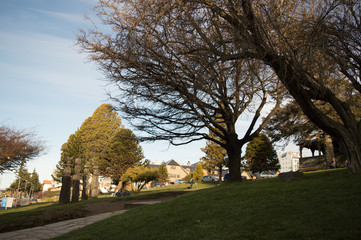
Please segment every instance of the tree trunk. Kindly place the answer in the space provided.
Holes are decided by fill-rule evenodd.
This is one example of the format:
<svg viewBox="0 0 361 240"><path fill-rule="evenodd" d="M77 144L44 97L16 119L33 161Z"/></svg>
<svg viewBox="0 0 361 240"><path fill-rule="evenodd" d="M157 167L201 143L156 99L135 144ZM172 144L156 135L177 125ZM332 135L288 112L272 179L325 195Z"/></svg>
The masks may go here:
<svg viewBox="0 0 361 240"><path fill-rule="evenodd" d="M361 128L352 111L347 103L343 102L334 95L331 90L324 86L318 85L318 94L322 96L326 102L330 103L342 121L342 123L334 121L317 108L311 98L307 97L308 93L300 84L308 80L304 70L288 62L284 58L279 57L274 54L266 54L263 59L265 63L273 68L282 82L300 106L306 116L314 123L328 134L338 139L342 144L343 151L344 155L348 161L348 169L350 173L354 173L361 172Z"/></svg>
<svg viewBox="0 0 361 240"><path fill-rule="evenodd" d="M232 181L242 181L241 174L240 166L241 158L241 146L240 146L237 134L232 134L227 141L226 146L229 162L229 180Z"/></svg>
<svg viewBox="0 0 361 240"><path fill-rule="evenodd" d="M330 168L329 167L332 161L335 156L334 155L334 150L332 140L330 136L326 134L325 137L324 146L325 144L325 160L326 168Z"/></svg>
<svg viewBox="0 0 361 240"><path fill-rule="evenodd" d="M219 175L218 173L219 177L219 183L222 183L222 171L223 173L222 166L224 164L220 164L219 167Z"/></svg>
<svg viewBox="0 0 361 240"><path fill-rule="evenodd" d="M338 139L341 144L342 150L343 150L343 154L347 161L348 172L351 173L356 173L361 172L361 148L360 137L357 133L351 134L352 133L348 134L342 138Z"/></svg>

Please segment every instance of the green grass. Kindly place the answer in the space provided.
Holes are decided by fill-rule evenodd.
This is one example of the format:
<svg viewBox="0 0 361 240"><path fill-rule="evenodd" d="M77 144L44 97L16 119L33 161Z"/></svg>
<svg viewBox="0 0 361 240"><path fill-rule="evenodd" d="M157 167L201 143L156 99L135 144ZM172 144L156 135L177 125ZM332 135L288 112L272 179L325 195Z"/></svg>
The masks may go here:
<svg viewBox="0 0 361 240"><path fill-rule="evenodd" d="M81 201L77 203L72 203L64 205L60 205L55 201L41 203L15 208L4 210L0 210L0 232L4 232L12 230L31 227L44 224L39 222L29 221L29 220L38 215L45 213L50 216L57 216L57 218L72 219L70 218L83 217L86 205L96 202L103 201L119 201L135 199L143 199L156 198L162 195L162 193L172 191L195 191L195 189L189 190L185 187L190 185L181 184L183 185L172 185L165 187L161 187L144 190L139 193L123 198L110 197L110 194L100 195L98 199L90 199L86 201ZM207 188L217 186L214 184L199 184L199 189ZM49 221L57 221L55 219Z"/></svg>
<svg viewBox="0 0 361 240"><path fill-rule="evenodd" d="M62 236L57 239L165 239L306 239L360 239L361 233L361 174L348 175L345 169L310 173L307 173L303 179L290 182L282 182L277 179L260 180L247 182L223 184L212 188L191 192L174 199L158 204L136 208L121 215L110 218Z"/></svg>

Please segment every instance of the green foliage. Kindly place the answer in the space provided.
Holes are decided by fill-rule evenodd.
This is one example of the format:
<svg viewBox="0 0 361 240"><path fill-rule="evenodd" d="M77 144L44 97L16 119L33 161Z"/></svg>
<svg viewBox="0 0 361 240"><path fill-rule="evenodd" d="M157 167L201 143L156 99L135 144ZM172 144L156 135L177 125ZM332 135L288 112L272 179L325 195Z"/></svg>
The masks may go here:
<svg viewBox="0 0 361 240"><path fill-rule="evenodd" d="M33 192L38 192L42 190L42 184L40 183L39 176L35 169L34 168L32 175L31 173L30 182L32 189Z"/></svg>
<svg viewBox="0 0 361 240"><path fill-rule="evenodd" d="M198 163L196 166L196 167L193 173L193 179L196 181L200 181L204 174L203 171L202 167L202 163Z"/></svg>
<svg viewBox="0 0 361 240"><path fill-rule="evenodd" d="M167 163L163 162L162 163L160 166L158 172L159 170L159 176L158 181L161 182L168 182L169 178L168 175L167 166L166 168L166 164Z"/></svg>
<svg viewBox="0 0 361 240"><path fill-rule="evenodd" d="M74 162L76 158L80 158L82 161L81 167L83 168L86 162L90 162L102 166L100 169L100 174L106 176L110 175L106 168L106 160L102 159L103 153L104 149L107 148L109 143L112 143L111 149L115 149L114 145L118 138L123 140L129 138L126 144L133 141L137 144L139 143L132 134L128 132L124 132L116 137L114 137L120 130L124 129L121 124L121 120L110 104L103 104L94 111L93 115L85 120L81 126L75 133L70 135L68 141L64 143L61 149L61 158L58 164L57 163L55 174L52 176L55 181L60 182L67 160L70 159L70 163L72 167L71 172L74 173ZM135 155L140 155L141 149L134 148L133 146L128 145L131 149L136 151ZM131 161L136 161L134 156L129 156ZM107 149L109 154L110 149Z"/></svg>
<svg viewBox="0 0 361 240"><path fill-rule="evenodd" d="M18 188L19 186L19 191L23 192L25 191L29 191L30 189L30 185L29 187L27 183L30 179L30 174L26 168L23 165L19 168L16 179L13 182L9 187L8 190L16 191Z"/></svg>
<svg viewBox="0 0 361 240"><path fill-rule="evenodd" d="M193 177L193 174L189 174L187 175L182 179L184 180L188 183L190 183L190 181Z"/></svg>
<svg viewBox="0 0 361 240"><path fill-rule="evenodd" d="M32 192L38 192L42 190L42 186L39 180L39 176L36 171L35 169L34 169L32 174L29 173L27 169L23 166L21 166L19 170L16 178L11 184L7 190L14 191L16 191L19 186L19 191L28 193L31 189Z"/></svg>
<svg viewBox="0 0 361 240"><path fill-rule="evenodd" d="M97 108L91 117L88 118L84 121L79 130L81 135L82 141L84 148L84 158L88 161L93 161L97 164L99 164L100 158L103 150L113 136L122 128L121 121L116 111L114 111L110 104L103 104Z"/></svg>
<svg viewBox="0 0 361 240"><path fill-rule="evenodd" d="M137 190L138 192L149 182L158 180L159 176L159 170L150 168L143 165L139 165L141 166L135 166L131 168L128 169L125 174L122 175L121 180L124 182L128 182L137 183Z"/></svg>
<svg viewBox="0 0 361 240"><path fill-rule="evenodd" d="M260 172L270 170L278 170L280 167L276 151L275 151L269 138L265 134L261 133L259 135L247 144L245 159L250 163L250 167L252 172Z"/></svg>
<svg viewBox="0 0 361 240"><path fill-rule="evenodd" d="M206 155L207 156L201 158L202 164L203 162L203 167L209 171L215 170L216 167L220 168L226 165L227 161L226 157L227 153L224 147L223 147L216 143L212 141L208 140L206 143L206 147L201 149Z"/></svg>
<svg viewBox="0 0 361 240"><path fill-rule="evenodd" d="M82 159L82 169L85 163L84 153L84 149L85 151L82 141L81 135L79 129L75 132L76 133L70 135L67 142L62 145L61 152L61 159L56 166L55 174L52 175L54 181L61 182L61 177L63 176L64 170L65 167L68 159L70 159L70 163L73 167L75 163L75 159L78 158ZM74 173L74 168L71 168L72 174Z"/></svg>
<svg viewBox="0 0 361 240"><path fill-rule="evenodd" d="M107 176L112 178L116 185L119 183L121 177L127 170L129 168L133 166L144 158L143 152L138 140L131 130L123 128L121 128L110 140L101 155L99 159L99 166L100 170L103 176Z"/></svg>

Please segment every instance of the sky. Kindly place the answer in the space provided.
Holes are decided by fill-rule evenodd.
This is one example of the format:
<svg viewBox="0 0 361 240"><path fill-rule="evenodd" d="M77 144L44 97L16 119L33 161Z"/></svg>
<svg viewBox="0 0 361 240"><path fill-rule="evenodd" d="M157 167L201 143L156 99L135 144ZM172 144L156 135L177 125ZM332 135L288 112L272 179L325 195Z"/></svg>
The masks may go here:
<svg viewBox="0 0 361 240"><path fill-rule="evenodd" d="M91 24L83 16L95 17L92 9L96 4L97 0L0 0L0 123L18 129L29 129L34 130L39 138L45 142L46 153L28 162L27 166L29 173L36 169L41 181L51 179L51 174L60 158L60 148L82 123L88 117L103 103L111 103L106 96L104 77L94 64L86 60L88 55L79 53L79 49L75 46L77 30L90 28ZM199 148L205 147L205 140L182 146L171 146L166 142L141 143L145 157L153 162L167 161L173 159L182 164L197 162L204 155ZM0 190L8 187L15 178L14 173L8 172L1 175L0 184ZM123 121L125 127L131 126Z"/></svg>

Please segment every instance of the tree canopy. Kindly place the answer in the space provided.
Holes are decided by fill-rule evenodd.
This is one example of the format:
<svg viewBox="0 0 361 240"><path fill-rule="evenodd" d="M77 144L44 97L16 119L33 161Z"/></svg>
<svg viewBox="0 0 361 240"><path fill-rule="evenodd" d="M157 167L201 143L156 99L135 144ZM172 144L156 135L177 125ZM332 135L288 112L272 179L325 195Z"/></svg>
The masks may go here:
<svg viewBox="0 0 361 240"><path fill-rule="evenodd" d="M133 166L144 158L142 149L139 144L138 140L132 131L128 129L122 128L110 139L110 141L105 147L100 158L99 166L100 170L103 176L109 176L117 185L119 182L121 177L127 170L129 168Z"/></svg>
<svg viewBox="0 0 361 240"><path fill-rule="evenodd" d="M168 172L166 163L164 162L162 162L161 165L160 164L158 171L159 169L159 176L158 181L164 183L168 182L169 180Z"/></svg>
<svg viewBox="0 0 361 240"><path fill-rule="evenodd" d="M360 57L361 40L360 27L361 7L358 1L329 0L289 1L258 0L254 1L248 0L214 1L203 0L175 1L159 4L186 18L195 31L199 32L203 41L197 47L224 59L257 59L272 69L310 120L327 133L338 140L342 145L344 154L349 161L349 171L354 172L361 172L361 126L360 117L354 113L359 107L355 100L360 98L361 86L360 78L361 64ZM228 37L227 42L228 48L222 48L202 31L200 26L215 18L221 22L219 32ZM318 101L322 102L334 110L338 120L331 118L319 108Z"/></svg>
<svg viewBox="0 0 361 240"><path fill-rule="evenodd" d="M361 89L360 74L361 69L360 50L361 46L360 21L361 7L358 1L330 0L311 0L305 1L287 0L240 0L220 1L198 0L160 0L134 1L101 1L97 9L104 24L110 25L115 32L107 34L95 30L79 36L79 42L82 48L90 53L93 60L99 63L102 69L106 71L110 79L116 80L119 87L125 90L133 87L141 98L140 102L147 99L148 94L141 95L149 91L155 101L147 102L149 106L155 106L157 111L148 111L146 107L132 108L140 103L132 101L131 107L125 109L132 113L158 115L168 120L158 128L171 132L180 128L173 124L173 129L167 129L166 124L175 122L176 118L169 118L170 113L193 124L191 130L200 129L201 125L195 124L194 119L177 111L162 98L164 92L155 91L154 84L159 89L167 90L168 96L177 106L184 101L190 102L187 109L196 109L198 113L213 112L196 104L194 96L203 96L203 91L190 91L185 95L180 95L172 89L194 89L189 86L210 86L200 79L214 80L208 76L223 76L224 71L214 67L220 63L224 66L240 61L257 61L276 75L312 122L341 143L344 154L348 160L349 172L361 172L361 118L355 115L355 109L359 108L354 99L360 98ZM317 100L333 108L339 121L332 119L317 106ZM226 149L232 163L235 147ZM189 69L183 77L178 75L183 68ZM188 83L182 84L174 79L189 79ZM143 118L150 126L154 126L156 122ZM188 128L181 136L189 135L192 131ZM228 109L223 101L217 100L218 104L223 106ZM167 111L165 116L160 111L164 106ZM224 99L233 99L227 90L227 94ZM204 119L207 115L197 115L198 119ZM347 94L337 94L345 88ZM209 72L204 67L213 66ZM216 88L224 91L224 86ZM215 105L207 102L209 107ZM130 94L125 91L125 97ZM180 60L175 64L173 60ZM243 86L237 82L236 86ZM222 115L227 123L227 118ZM232 165L230 170L236 167Z"/></svg>
<svg viewBox="0 0 361 240"><path fill-rule="evenodd" d="M57 166L53 179L59 182L68 160L70 160L70 164L73 166L71 170L74 174L74 160L79 157L82 161L81 165L82 169L86 163L99 166L100 175L111 177L113 181L118 182L122 174L130 167L144 158L142 149L137 138L130 129L125 129L121 122L121 120L114 108L109 104L103 104L94 111L92 116L86 119L75 133L70 135L66 143L64 143L61 149L61 158Z"/></svg>
<svg viewBox="0 0 361 240"><path fill-rule="evenodd" d="M230 180L240 180L240 158L242 146L258 134L278 108L283 90L277 79L269 67L254 59L221 58L216 54L222 49L230 54L234 52L230 36L223 31L222 19L209 11L197 11L194 16L188 15L176 1L101 1L96 10L103 23L111 27L113 32L100 32L96 28L87 32L81 31L78 36L78 45L86 52L90 54L90 59L96 62L106 75L108 80L119 90L111 93L112 99L117 102L120 109L138 130L145 132L142 139L149 140L168 140L173 144L184 144L201 139L211 140L225 148L229 157ZM237 132L236 123L241 115L251 119L247 130L241 133ZM207 51L210 43L217 52ZM216 138L207 133L210 131L215 134ZM265 112L266 102L269 110Z"/></svg>
<svg viewBox="0 0 361 240"><path fill-rule="evenodd" d="M99 164L101 155L104 149L108 144L111 138L122 128L121 120L118 114L110 104L103 104L94 111L93 115L85 120L82 124L79 130L84 151L83 157L88 161L93 164Z"/></svg>
<svg viewBox="0 0 361 240"><path fill-rule="evenodd" d="M61 177L62 177L64 173L64 169L66 166L68 160L70 160L70 163L73 167L75 164L75 159L78 158L82 159L82 167L85 165L84 148L82 141L81 135L79 129L75 132L75 133L70 135L66 143L63 144L61 148L61 155L60 160L56 166L56 168L54 174L52 174L52 178L57 182L61 182ZM71 169L73 175L74 171L74 168Z"/></svg>
<svg viewBox="0 0 361 240"><path fill-rule="evenodd" d="M196 181L200 181L201 179L204 175L203 171L202 164L200 161L196 166L193 173L193 179Z"/></svg>
<svg viewBox="0 0 361 240"><path fill-rule="evenodd" d="M18 171L16 179L12 182L7 190L16 191L17 191L18 188L20 192L26 192L24 193L34 192L38 192L42 190L42 186L39 180L39 176L35 169L33 171L31 174L28 171L24 166L21 166Z"/></svg>
<svg viewBox="0 0 361 240"><path fill-rule="evenodd" d="M28 130L19 130L3 125L0 128L0 173L7 171L14 171L18 169L21 165L43 153L45 149L44 143L36 138L34 131Z"/></svg>
<svg viewBox="0 0 361 240"><path fill-rule="evenodd" d="M221 182L222 176L222 167L228 165L228 159L226 150L221 146L218 144L212 141L208 140L205 147L200 149L205 153L205 156L201 158L202 163L203 167L209 171L209 172L218 168L219 172L219 178Z"/></svg>
<svg viewBox="0 0 361 240"><path fill-rule="evenodd" d="M136 183L137 185L137 191L139 192L145 185L146 184L152 181L156 181L159 177L159 170L157 169L153 169L144 165L139 165L128 169L125 174L122 175L121 179L123 182L127 182Z"/></svg>

